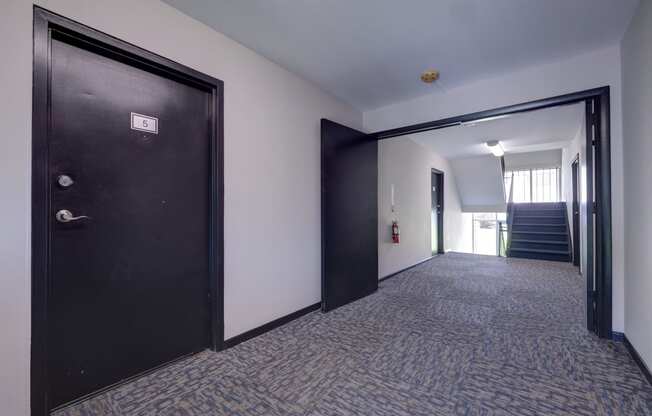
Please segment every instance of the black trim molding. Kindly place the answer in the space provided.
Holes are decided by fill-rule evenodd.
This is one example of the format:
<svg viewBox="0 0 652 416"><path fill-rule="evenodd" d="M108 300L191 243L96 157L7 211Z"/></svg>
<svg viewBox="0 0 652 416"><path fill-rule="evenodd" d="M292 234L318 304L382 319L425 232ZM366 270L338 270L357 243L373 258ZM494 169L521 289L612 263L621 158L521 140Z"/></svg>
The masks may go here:
<svg viewBox="0 0 652 416"><path fill-rule="evenodd" d="M233 347L241 343L261 335L286 324L303 316L309 313L320 309L321 305L321 301L317 303L313 304L263 325L228 339L224 341L224 347L229 348Z"/></svg>
<svg viewBox="0 0 652 416"><path fill-rule="evenodd" d="M379 278L379 282L381 282L396 276L403 272L404 272L415 267L443 254L445 253L439 253L441 254L434 255L411 265L407 267L395 272L381 278Z"/></svg>
<svg viewBox="0 0 652 416"><path fill-rule="evenodd" d="M626 336L627 335L623 335L623 340L626 347L631 356L638 366L648 382L652 385L652 375L648 367L634 347L630 342Z"/></svg>
<svg viewBox="0 0 652 416"><path fill-rule="evenodd" d="M442 119L371 133L379 140L396 137L449 127L456 126L465 123L481 120L487 118L505 115L525 112L584 101L594 97L603 95L605 91L609 91L609 87L600 87L578 92L507 106Z"/></svg>
<svg viewBox="0 0 652 416"><path fill-rule="evenodd" d="M611 335L611 339L614 341L619 342L624 342L624 334L620 332L612 331Z"/></svg>

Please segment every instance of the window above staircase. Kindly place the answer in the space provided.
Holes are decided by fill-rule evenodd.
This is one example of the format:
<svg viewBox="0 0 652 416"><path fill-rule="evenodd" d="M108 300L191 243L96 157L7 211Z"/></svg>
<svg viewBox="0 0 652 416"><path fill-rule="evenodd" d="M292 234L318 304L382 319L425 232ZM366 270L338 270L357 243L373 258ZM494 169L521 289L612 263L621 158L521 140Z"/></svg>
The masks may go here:
<svg viewBox="0 0 652 416"><path fill-rule="evenodd" d="M551 168L544 168L530 169L506 171L504 177L507 202L522 203L548 203L559 202L561 198L561 174L559 166ZM512 199L510 202L510 192Z"/></svg>

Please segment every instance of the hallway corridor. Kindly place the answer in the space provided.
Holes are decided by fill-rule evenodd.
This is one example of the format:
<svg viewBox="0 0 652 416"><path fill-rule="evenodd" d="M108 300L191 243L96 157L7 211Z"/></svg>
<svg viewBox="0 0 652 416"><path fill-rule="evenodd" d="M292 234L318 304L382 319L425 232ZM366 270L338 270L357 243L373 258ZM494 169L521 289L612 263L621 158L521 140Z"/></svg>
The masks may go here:
<svg viewBox="0 0 652 416"><path fill-rule="evenodd" d="M327 314L313 312L282 327L220 353L204 352L56 414L60 415L362 415L413 416L422 415L652 415L652 387L648 384L622 343L601 340L586 331L584 321L583 279L571 264L448 253L381 283L379 292Z"/></svg>

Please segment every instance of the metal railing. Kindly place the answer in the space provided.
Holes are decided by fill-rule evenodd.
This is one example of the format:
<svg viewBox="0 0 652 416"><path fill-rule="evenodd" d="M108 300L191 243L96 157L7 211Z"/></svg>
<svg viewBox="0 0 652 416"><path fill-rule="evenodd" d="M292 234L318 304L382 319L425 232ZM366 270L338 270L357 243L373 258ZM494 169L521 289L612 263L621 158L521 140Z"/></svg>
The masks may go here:
<svg viewBox="0 0 652 416"><path fill-rule="evenodd" d="M498 256L503 257L507 257L508 250L510 238L509 228L506 221L498 221Z"/></svg>
<svg viewBox="0 0 652 416"><path fill-rule="evenodd" d="M514 213L514 208L513 197L514 187L513 172L511 172L510 184L507 202L507 209L506 222L499 222L499 256L504 257L508 257L511 240L511 235Z"/></svg>

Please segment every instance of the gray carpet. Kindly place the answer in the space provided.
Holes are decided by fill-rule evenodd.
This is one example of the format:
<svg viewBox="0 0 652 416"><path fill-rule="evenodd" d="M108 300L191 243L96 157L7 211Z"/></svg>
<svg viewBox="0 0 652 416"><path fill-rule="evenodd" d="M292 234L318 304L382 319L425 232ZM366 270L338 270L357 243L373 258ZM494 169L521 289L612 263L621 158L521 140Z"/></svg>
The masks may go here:
<svg viewBox="0 0 652 416"><path fill-rule="evenodd" d="M652 387L648 384L622 344L598 339L584 329L583 279L570 264L489 257L450 253L432 260L382 283L377 293L325 315L318 311L222 353L204 352L64 411L56 415L300 415L304 416L331 415L520 415L652 415Z"/></svg>

